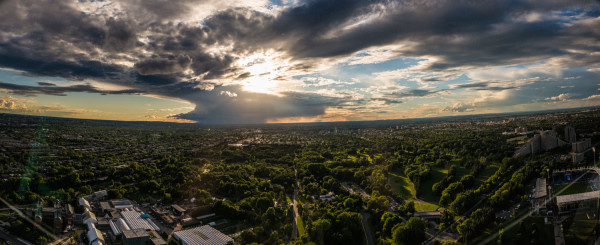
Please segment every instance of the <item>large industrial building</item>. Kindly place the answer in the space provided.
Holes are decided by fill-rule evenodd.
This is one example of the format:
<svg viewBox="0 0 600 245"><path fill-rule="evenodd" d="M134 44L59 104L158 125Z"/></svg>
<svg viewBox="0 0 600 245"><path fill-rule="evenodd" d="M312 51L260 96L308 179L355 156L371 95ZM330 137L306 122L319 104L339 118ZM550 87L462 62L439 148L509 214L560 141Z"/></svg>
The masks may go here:
<svg viewBox="0 0 600 245"><path fill-rule="evenodd" d="M177 240L178 244L185 245L224 245L233 244L233 239L208 225L198 227L194 228L175 232L173 237Z"/></svg>
<svg viewBox="0 0 600 245"><path fill-rule="evenodd" d="M136 211L122 211L121 215L131 230L141 229L146 230L160 230L158 226L151 221L148 217L144 217L144 214L140 213Z"/></svg>

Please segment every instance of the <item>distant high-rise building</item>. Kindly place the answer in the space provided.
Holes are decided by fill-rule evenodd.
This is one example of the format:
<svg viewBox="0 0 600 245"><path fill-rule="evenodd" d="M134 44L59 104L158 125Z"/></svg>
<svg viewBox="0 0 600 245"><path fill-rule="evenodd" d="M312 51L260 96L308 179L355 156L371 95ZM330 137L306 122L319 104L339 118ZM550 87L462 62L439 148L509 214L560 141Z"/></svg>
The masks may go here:
<svg viewBox="0 0 600 245"><path fill-rule="evenodd" d="M542 131L538 134L534 135L527 143L523 145L514 153L513 157L525 156L525 155L548 151L553 149L567 145L567 143L558 138L556 132L548 130Z"/></svg>
<svg viewBox="0 0 600 245"><path fill-rule="evenodd" d="M573 142L572 145L572 152L578 153L582 153L586 151L592 147L591 142L591 138L584 138L579 141Z"/></svg>
<svg viewBox="0 0 600 245"><path fill-rule="evenodd" d="M565 140L569 143L577 142L576 141L576 133L574 128L570 126L567 126L565 129Z"/></svg>

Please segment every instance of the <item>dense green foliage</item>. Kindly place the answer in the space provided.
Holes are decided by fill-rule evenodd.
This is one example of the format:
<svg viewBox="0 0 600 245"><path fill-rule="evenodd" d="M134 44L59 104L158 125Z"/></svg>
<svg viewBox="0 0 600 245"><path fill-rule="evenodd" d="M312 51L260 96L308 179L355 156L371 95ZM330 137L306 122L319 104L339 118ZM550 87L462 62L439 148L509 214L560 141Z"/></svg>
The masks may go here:
<svg viewBox="0 0 600 245"><path fill-rule="evenodd" d="M73 203L76 198L106 188L111 198L129 198L140 202L178 203L195 198L192 217L214 212L244 228L236 240L242 244L257 243L273 244L290 243L343 244L364 244L366 233L372 233L373 240L380 244L416 244L429 238L425 231L434 229L427 221L413 217L416 212L439 209L442 213L438 230L457 234L466 242L482 234L478 231L497 228L494 213L509 208L522 201L532 180L546 174L546 169L569 166L567 162L553 161L549 153L530 158L511 158L517 143L501 133L523 125L533 128L552 128L565 120L564 115L551 113L541 118L522 116L518 118L500 116L487 118L342 124L333 126L328 124L201 127L193 125L152 124L69 120L1 115L6 123L0 124L0 132L3 148L0 168L1 182L0 196L14 204L30 204L40 196L48 200L58 199ZM583 129L579 132L590 134L599 128L589 120L598 115L598 111L577 114L570 118L573 125ZM292 206L295 187L298 187L298 236L292 240L295 213ZM390 185L391 174L408 180L400 185L411 193L400 191ZM10 223L23 226L20 220L12 219Z"/></svg>

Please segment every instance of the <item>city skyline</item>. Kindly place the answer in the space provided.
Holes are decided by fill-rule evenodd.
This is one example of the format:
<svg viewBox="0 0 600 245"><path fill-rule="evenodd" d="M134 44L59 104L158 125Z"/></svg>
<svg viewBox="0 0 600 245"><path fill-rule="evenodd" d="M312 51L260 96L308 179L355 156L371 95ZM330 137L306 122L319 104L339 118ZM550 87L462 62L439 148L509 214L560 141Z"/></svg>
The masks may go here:
<svg viewBox="0 0 600 245"><path fill-rule="evenodd" d="M2 1L0 5L0 112L22 114L94 119L215 123L258 123L379 120L527 111L594 106L600 105L600 4L588 1L460 1L285 1L254 0L250 1L138 1Z"/></svg>

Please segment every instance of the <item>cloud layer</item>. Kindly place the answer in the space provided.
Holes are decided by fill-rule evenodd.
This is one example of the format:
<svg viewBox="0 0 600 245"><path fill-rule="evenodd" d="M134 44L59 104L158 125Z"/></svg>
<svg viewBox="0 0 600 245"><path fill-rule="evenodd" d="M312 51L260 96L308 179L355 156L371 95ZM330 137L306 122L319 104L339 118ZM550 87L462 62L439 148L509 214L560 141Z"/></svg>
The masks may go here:
<svg viewBox="0 0 600 245"><path fill-rule="evenodd" d="M194 110L174 117L208 123L257 123L288 118L323 116L329 109L355 111L366 107L384 111L391 107L400 112L407 101L441 102L438 113L477 112L478 108L508 107L512 105L566 102L572 100L583 100L599 93L597 84L600 60L600 7L597 1L549 1L519 0L515 1L385 0L316 0L283 2L278 5L267 1L223 1L199 0L171 1L21 1L0 1L0 67L20 71L23 76L63 78L80 84L63 86L41 81L36 85L0 82L0 89L15 95L34 96L39 94L63 96L67 93L142 94L189 101L196 106ZM300 76L307 75L340 78L343 82L312 84L313 90L298 85ZM417 63L404 67L376 66L398 58L412 59ZM374 63L379 72L363 72L353 69ZM107 89L96 87L94 83L113 84L125 89ZM386 80L379 80L377 74L385 74ZM361 79L347 79L357 73Z"/></svg>

